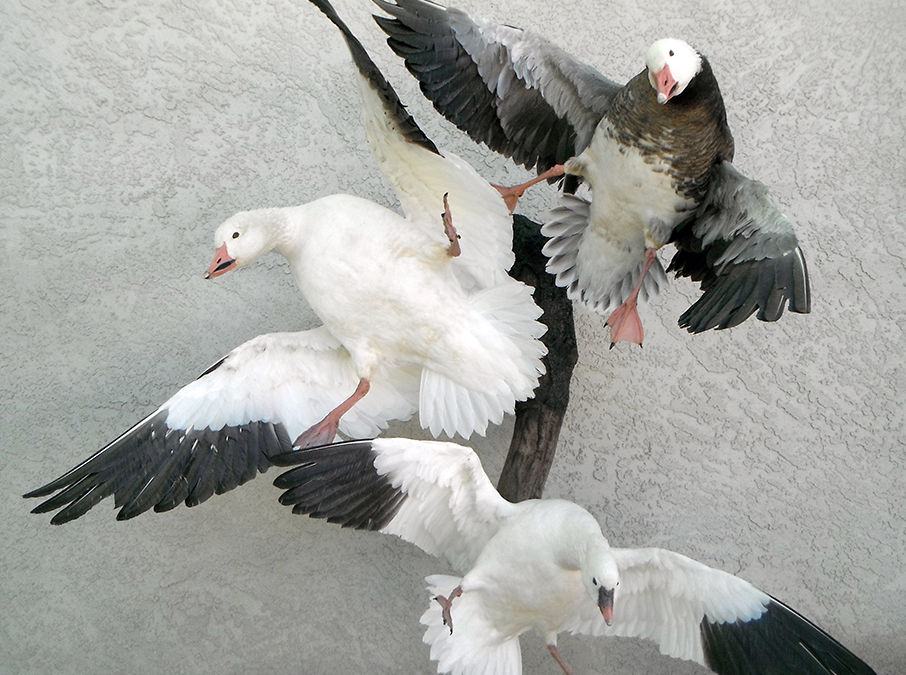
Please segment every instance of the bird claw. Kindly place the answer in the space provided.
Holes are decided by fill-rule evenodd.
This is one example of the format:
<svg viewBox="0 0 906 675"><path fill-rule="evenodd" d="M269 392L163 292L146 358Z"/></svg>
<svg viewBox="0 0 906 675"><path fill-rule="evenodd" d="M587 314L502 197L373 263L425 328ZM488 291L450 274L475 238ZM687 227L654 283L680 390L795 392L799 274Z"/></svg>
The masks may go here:
<svg viewBox="0 0 906 675"><path fill-rule="evenodd" d="M327 417L325 419L309 428L297 437L292 445L296 448L308 448L332 443L335 437L337 429L337 425L332 423Z"/></svg>
<svg viewBox="0 0 906 675"><path fill-rule="evenodd" d="M611 349L621 341L629 341L641 346L644 337L644 333L634 297L633 297L615 310L605 322L611 327Z"/></svg>
<svg viewBox="0 0 906 675"><path fill-rule="evenodd" d="M455 228L452 221L452 216L448 202L448 193L445 193L443 199L445 210L441 215L445 230L446 235L450 243L447 252L450 257L458 257L461 253L461 248L459 242L460 237Z"/></svg>
<svg viewBox="0 0 906 675"><path fill-rule="evenodd" d="M453 623L451 614L452 600L462 594L461 586L457 586L451 593L449 597L439 595L434 598L442 608L442 612L443 624L449 627L451 636L453 632Z"/></svg>

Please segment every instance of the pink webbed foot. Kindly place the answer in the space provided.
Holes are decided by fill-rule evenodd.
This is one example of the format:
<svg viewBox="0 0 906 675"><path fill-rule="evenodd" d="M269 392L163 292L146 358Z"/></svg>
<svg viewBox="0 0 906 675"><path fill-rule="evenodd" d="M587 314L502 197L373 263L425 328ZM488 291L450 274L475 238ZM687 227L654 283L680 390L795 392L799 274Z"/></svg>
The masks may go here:
<svg viewBox="0 0 906 675"><path fill-rule="evenodd" d="M445 230L446 235L450 243L447 252L450 257L458 257L461 253L461 249L459 241L460 237L453 225L452 218L452 214L449 207L448 200L448 193L444 193L443 200L445 211L441 214Z"/></svg>
<svg viewBox="0 0 906 675"><path fill-rule="evenodd" d="M564 174L564 166L561 164L557 164L535 178L522 184L511 187L507 187L491 184L501 195L511 214L514 212L519 198L523 195L528 188L538 183L554 177L559 176Z"/></svg>
<svg viewBox="0 0 906 675"><path fill-rule="evenodd" d="M338 418L335 422L329 415L320 422L312 426L297 437L294 442L293 446L300 449L313 447L332 443L336 435L338 427Z"/></svg>
<svg viewBox="0 0 906 675"><path fill-rule="evenodd" d="M642 346L644 332L637 308L637 300L645 278L651 266L657 259L656 249L650 248L646 250L646 258L637 283L625 301L609 317L605 323L611 327L611 349L621 341L629 341Z"/></svg>
<svg viewBox="0 0 906 675"><path fill-rule="evenodd" d="M452 603L453 599L462 595L462 590L461 586L458 586L451 592L449 597L439 595L434 598L442 607L442 615L444 625L448 626L452 635L453 632L453 625L451 613Z"/></svg>
<svg viewBox="0 0 906 675"><path fill-rule="evenodd" d="M639 314L637 310L637 290L632 295L610 315L605 324L611 327L611 349L618 343L622 341L629 341L642 346L644 332Z"/></svg>
<svg viewBox="0 0 906 675"><path fill-rule="evenodd" d="M370 391L370 381L366 378L361 378L355 392L320 421L299 435L294 442L294 447L305 448L332 443L336 435L341 417Z"/></svg>

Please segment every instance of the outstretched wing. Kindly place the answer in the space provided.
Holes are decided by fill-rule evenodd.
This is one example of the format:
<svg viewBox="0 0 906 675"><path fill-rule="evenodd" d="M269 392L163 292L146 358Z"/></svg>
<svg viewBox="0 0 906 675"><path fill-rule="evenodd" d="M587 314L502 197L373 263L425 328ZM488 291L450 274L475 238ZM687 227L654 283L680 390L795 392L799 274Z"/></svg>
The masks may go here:
<svg viewBox="0 0 906 675"><path fill-rule="evenodd" d="M374 0L379 7L394 18L374 17L388 36L388 44L406 63L408 70L420 81L422 91L440 113L473 138L530 169L536 165L539 173L579 153L589 144L595 128L621 87L542 38L517 28L470 17L460 10L420 0L396 0L396 4L381 0Z"/></svg>
<svg viewBox="0 0 906 675"><path fill-rule="evenodd" d="M501 195L464 161L452 154L442 154L417 125L400 101L397 95L360 43L326 0L310 0L341 30L360 76L358 82L363 104L363 118L368 139L381 170L392 183L402 207L410 221L439 243L447 245L443 222L444 196L448 195L453 224L460 236L461 255L450 261L467 291L498 284L515 261L512 251L512 220Z"/></svg>
<svg viewBox="0 0 906 675"><path fill-rule="evenodd" d="M810 313L810 287L806 263L791 222L778 210L764 185L743 175L728 162L721 162L714 167L707 194L693 216L676 229L673 240L678 250L667 270L700 282L704 295L680 317L679 324L693 333L736 326L757 311L757 319L764 321L777 321L781 316L785 306L797 313Z"/></svg>
<svg viewBox="0 0 906 675"><path fill-rule="evenodd" d="M180 390L157 410L75 468L24 497L51 497L33 510L33 514L63 509L50 521L58 525L79 517L107 496L114 495L119 521L132 518L152 508L158 512L170 510L182 502L191 507L244 483L267 470L274 455L291 451L293 438L319 420L354 391L358 380L349 354L324 327L303 332L262 335L238 347L193 382ZM406 419L415 412L418 394L418 374L375 377L369 395L342 418L340 432L351 436L374 435L392 419Z"/></svg>
<svg viewBox="0 0 906 675"><path fill-rule="evenodd" d="M620 582L614 603L613 626L606 626L598 609L591 602L576 615L567 630L598 635L632 636L655 640L663 654L697 662L722 675L778 675L795 672L804 675L874 675L872 669L820 628L785 605L738 577L709 567L677 553L661 549L614 549L613 553L620 572Z"/></svg>
<svg viewBox="0 0 906 675"><path fill-rule="evenodd" d="M293 512L327 519L345 526L394 534L439 557L444 557L456 568L463 571L471 567L480 552L515 506L502 498L490 482L476 454L469 448L451 443L395 439L375 439L370 441L354 441L298 451L275 458L274 464L299 466L279 476L273 484L286 491L280 498L281 504L293 506Z"/></svg>

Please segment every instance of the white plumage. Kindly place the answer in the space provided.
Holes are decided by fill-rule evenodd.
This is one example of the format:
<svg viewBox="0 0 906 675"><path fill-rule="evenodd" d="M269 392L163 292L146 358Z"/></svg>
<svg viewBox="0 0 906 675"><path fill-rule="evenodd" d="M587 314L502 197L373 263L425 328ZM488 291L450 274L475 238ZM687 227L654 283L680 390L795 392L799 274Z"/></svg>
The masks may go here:
<svg viewBox="0 0 906 675"><path fill-rule="evenodd" d="M225 221L214 235L219 250L207 273L213 277L249 263L272 249L286 257L301 290L325 325L306 332L262 335L240 346L140 422L70 472L25 496L50 497L33 511L39 513L62 509L51 521L58 524L75 519L112 494L122 520L152 509L163 512L183 502L191 506L245 482L268 468L272 456L289 450L300 435L313 441L329 441L337 431L352 438L376 436L392 420L406 420L419 410L422 425L435 435L483 433L514 410L515 401L530 397L544 369L541 312L532 299L532 289L506 275L513 262L512 220L499 193L458 157L441 155L408 114L383 76L329 5L320 6L342 31L356 63L366 132L381 168L393 185L407 216L352 195L333 195L299 206L242 212ZM459 236L457 256L444 219L445 199Z"/></svg>
<svg viewBox="0 0 906 675"><path fill-rule="evenodd" d="M388 438L344 443L293 452L275 459L276 464L299 465L277 478L275 485L286 490L280 501L303 513L360 529L370 529L396 535L449 562L462 576L435 575L427 579L433 599L420 621L427 627L424 638L440 672L458 675L517 675L522 671L518 637L531 629L541 634L555 658L569 672L556 647L559 632L638 637L654 640L663 654L704 664L718 673L756 675L795 673L838 675L874 672L818 627L742 579L667 550L611 548L594 516L573 502L555 499L508 502L494 489L473 450L456 444ZM445 622L443 606L449 605L449 622Z"/></svg>

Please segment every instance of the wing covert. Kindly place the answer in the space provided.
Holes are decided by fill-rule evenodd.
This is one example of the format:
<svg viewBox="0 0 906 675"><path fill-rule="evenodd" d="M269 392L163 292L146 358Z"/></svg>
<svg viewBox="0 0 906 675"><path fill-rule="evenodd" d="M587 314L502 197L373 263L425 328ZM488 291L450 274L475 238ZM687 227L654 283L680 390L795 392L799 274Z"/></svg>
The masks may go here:
<svg viewBox="0 0 906 675"><path fill-rule="evenodd" d="M381 170L391 183L403 209L412 224L442 245L447 245L441 218L444 195L448 195L454 225L461 237L462 254L451 261L467 291L492 285L498 282L513 264L512 241L512 221L500 194L467 163L452 154L443 155L418 126L362 45L336 13L331 5L323 0L311 0L343 33L358 73L358 87L363 106L363 121L369 142Z"/></svg>

